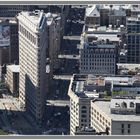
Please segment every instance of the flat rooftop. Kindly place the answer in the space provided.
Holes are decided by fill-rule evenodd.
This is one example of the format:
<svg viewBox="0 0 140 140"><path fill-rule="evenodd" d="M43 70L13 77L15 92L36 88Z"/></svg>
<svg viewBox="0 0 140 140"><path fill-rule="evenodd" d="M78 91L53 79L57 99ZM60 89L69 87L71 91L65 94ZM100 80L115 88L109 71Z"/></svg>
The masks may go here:
<svg viewBox="0 0 140 140"><path fill-rule="evenodd" d="M107 82L108 81L113 82L114 86L115 84L124 85L129 85L130 84L131 85L134 81L135 80L131 77L105 77L105 81Z"/></svg>
<svg viewBox="0 0 140 140"><path fill-rule="evenodd" d="M98 40L106 40L109 39L107 40L112 41L119 42L120 40L120 39L117 34L112 34L114 33L110 34L104 33L106 34L102 33L95 33L93 34L87 34L87 37L91 37L94 36L98 38Z"/></svg>
<svg viewBox="0 0 140 140"><path fill-rule="evenodd" d="M111 44L94 44L86 43L85 41L84 45L81 45L81 49L83 49L90 48L88 49L92 48L91 49L95 48L104 49L115 49L117 47L115 45Z"/></svg>
<svg viewBox="0 0 140 140"><path fill-rule="evenodd" d="M126 115L122 114L124 115L118 114L111 114L110 105L111 102L109 101L94 101L94 104L98 106L101 111L102 109L102 113L103 112L109 117L113 120L116 121L123 121L121 122L126 121L130 121L131 123L131 121L135 122L140 121L140 115Z"/></svg>
<svg viewBox="0 0 140 140"><path fill-rule="evenodd" d="M100 33L104 33L113 34L120 33L121 32L120 28L113 28L112 25L108 25L111 26L107 28L106 26L101 26L96 28L92 27L88 27L88 28L87 32ZM125 27L123 25L120 26Z"/></svg>
<svg viewBox="0 0 140 140"><path fill-rule="evenodd" d="M46 17L43 11L37 10L33 11L26 11L19 13L19 17L21 14L26 20L35 25L38 27L41 27L45 21Z"/></svg>
<svg viewBox="0 0 140 140"><path fill-rule="evenodd" d="M19 73L20 70L20 66L18 65L8 65L7 68L8 68L13 72Z"/></svg>
<svg viewBox="0 0 140 140"><path fill-rule="evenodd" d="M117 63L117 66L120 67L126 68L130 70L136 70L134 69L139 68L140 70L140 64L129 64L121 63Z"/></svg>
<svg viewBox="0 0 140 140"><path fill-rule="evenodd" d="M129 17L128 16L127 21L133 21L131 22L135 21L133 22L138 21L140 21L140 15L136 16L138 17L133 16L135 17L131 16L133 17ZM128 22L127 24L129 24ZM131 24L131 23L130 22L130 24Z"/></svg>
<svg viewBox="0 0 140 140"><path fill-rule="evenodd" d="M71 88L74 93L79 97L84 98L92 98L100 96L98 95L100 94L96 91L96 87L104 87L105 85L104 78L102 77L98 77L90 75L75 75L74 80L72 82L72 86Z"/></svg>

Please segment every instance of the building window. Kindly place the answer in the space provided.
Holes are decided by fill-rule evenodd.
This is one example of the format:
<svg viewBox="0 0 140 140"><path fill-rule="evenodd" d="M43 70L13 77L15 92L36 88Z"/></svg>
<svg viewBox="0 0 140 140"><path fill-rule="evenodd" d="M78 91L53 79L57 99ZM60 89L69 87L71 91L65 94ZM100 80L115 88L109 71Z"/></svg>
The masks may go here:
<svg viewBox="0 0 140 140"><path fill-rule="evenodd" d="M128 129L128 134L130 134L130 129Z"/></svg>
<svg viewBox="0 0 140 140"><path fill-rule="evenodd" d="M124 128L124 124L122 124L122 128Z"/></svg>
<svg viewBox="0 0 140 140"><path fill-rule="evenodd" d="M82 115L82 118L86 118L86 115Z"/></svg>
<svg viewBox="0 0 140 140"><path fill-rule="evenodd" d="M86 106L82 106L82 109L87 109L87 107Z"/></svg>
<svg viewBox="0 0 140 140"><path fill-rule="evenodd" d="M128 124L128 128L130 129L130 124Z"/></svg>
<svg viewBox="0 0 140 140"><path fill-rule="evenodd" d="M124 129L122 129L122 134L124 134Z"/></svg>
<svg viewBox="0 0 140 140"><path fill-rule="evenodd" d="M87 113L87 111L86 110L82 110L82 113Z"/></svg>

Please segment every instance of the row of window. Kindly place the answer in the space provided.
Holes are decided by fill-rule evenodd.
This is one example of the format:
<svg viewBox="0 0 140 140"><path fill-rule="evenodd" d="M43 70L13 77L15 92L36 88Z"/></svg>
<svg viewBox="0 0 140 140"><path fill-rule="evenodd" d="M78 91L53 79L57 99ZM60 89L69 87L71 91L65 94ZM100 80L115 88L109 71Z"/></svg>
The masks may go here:
<svg viewBox="0 0 140 140"><path fill-rule="evenodd" d="M37 40L36 37L33 36L30 32L26 30L23 26L19 25L19 30L27 39L28 37L28 41L29 39L35 46L37 44Z"/></svg>
<svg viewBox="0 0 140 140"><path fill-rule="evenodd" d="M105 67L103 68L101 64L99 67L83 67L82 65L81 69L86 70L93 70L97 71L96 70L102 71L109 70L107 71L113 70L114 72L114 67L110 67L109 65L109 67ZM104 69L101 69L102 68Z"/></svg>
<svg viewBox="0 0 140 140"><path fill-rule="evenodd" d="M92 112L91 110L92 114L91 112L93 121L95 116L96 119L97 117L97 120L101 122L102 124L103 122L103 126L105 124L110 126L110 122L106 119L105 118L104 116L94 109L93 108L92 106Z"/></svg>
<svg viewBox="0 0 140 140"><path fill-rule="evenodd" d="M85 49L87 50L82 50L81 53L86 54L100 55L100 54L105 55L113 55L110 53L114 53L115 51L115 49ZM110 54L105 54L108 53ZM99 54L98 54L98 53L99 53Z"/></svg>
<svg viewBox="0 0 140 140"><path fill-rule="evenodd" d="M101 59L102 58L98 59L100 58L96 59L98 58L94 59L86 58L88 59L84 58L86 59L81 59L82 62L86 61L84 62L90 62L90 61L95 63L96 62L115 62L115 60L113 59L107 58L103 58Z"/></svg>
<svg viewBox="0 0 140 140"><path fill-rule="evenodd" d="M130 134L130 130L131 126L130 124L127 124L127 133ZM121 132L123 135L125 131L124 127L124 124L122 124L121 127Z"/></svg>
<svg viewBox="0 0 140 140"><path fill-rule="evenodd" d="M84 58L97 58L95 59L102 58L115 58L115 55L113 54L104 54L106 55L102 54L91 55L89 54L85 54L81 56Z"/></svg>
<svg viewBox="0 0 140 140"><path fill-rule="evenodd" d="M97 62L93 63L95 62L89 63L81 63L81 67L82 65L87 66L94 66L92 65L97 66L107 66L111 67L112 65L112 68L115 64L115 63L111 61L112 62L101 62L95 63Z"/></svg>

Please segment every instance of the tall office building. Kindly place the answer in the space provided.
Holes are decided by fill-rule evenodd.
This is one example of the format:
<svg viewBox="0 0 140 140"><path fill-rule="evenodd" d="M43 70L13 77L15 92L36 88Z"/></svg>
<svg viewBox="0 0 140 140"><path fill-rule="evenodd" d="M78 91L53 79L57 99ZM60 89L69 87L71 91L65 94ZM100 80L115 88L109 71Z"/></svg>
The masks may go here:
<svg viewBox="0 0 140 140"><path fill-rule="evenodd" d="M88 31L87 32L82 34L81 38L80 51L79 49L80 59L80 73L83 74L87 74L104 75L115 75L116 73L117 52L118 47L120 38L118 36L120 33L121 35L120 31L117 30L107 29L103 27L103 30L100 26L100 28L94 29L88 29Z"/></svg>
<svg viewBox="0 0 140 140"><path fill-rule="evenodd" d="M140 15L136 16L138 17L131 17L127 19L127 24L126 22L127 26L127 51L128 49L127 56L127 63L140 63Z"/></svg>
<svg viewBox="0 0 140 140"><path fill-rule="evenodd" d="M46 81L45 83L46 77L46 53L47 43L46 20L47 20L45 15L43 11L35 10L37 11L31 12L22 12L18 15L19 25L19 62L20 66L19 91L19 96L20 104L21 108L22 108L30 112L36 118L37 122L40 122L43 116L45 110L46 94Z"/></svg>

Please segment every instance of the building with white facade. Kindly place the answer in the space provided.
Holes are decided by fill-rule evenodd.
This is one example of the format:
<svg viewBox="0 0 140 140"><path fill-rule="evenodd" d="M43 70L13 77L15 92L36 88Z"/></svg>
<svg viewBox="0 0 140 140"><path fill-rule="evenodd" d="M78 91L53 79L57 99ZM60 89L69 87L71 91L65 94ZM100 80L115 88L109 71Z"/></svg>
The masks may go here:
<svg viewBox="0 0 140 140"><path fill-rule="evenodd" d="M103 92L105 88L104 81L102 78L97 77L90 75L74 75L72 79L71 80L69 88L68 94L70 98L70 134L73 135L77 134L82 131L83 133L82 129L86 130L88 130L84 128L90 128L90 102L92 99L99 98L99 92ZM93 133L95 134L94 130ZM92 131L94 129L93 127Z"/></svg>
<svg viewBox="0 0 140 140"><path fill-rule="evenodd" d="M104 131L107 129L108 129L109 135L139 135L140 124L140 120L139 116L140 112L139 108L140 106L140 100L138 99L132 99L126 98L128 99L112 99L110 103L110 101L91 101L91 126L94 127L97 132Z"/></svg>
<svg viewBox="0 0 140 140"><path fill-rule="evenodd" d="M69 98L70 96L70 135L83 135L81 134L90 135L94 135L103 134L108 135L108 134L112 135L116 135L129 134L129 133L124 132L128 130L122 130L122 131L115 127L116 123L118 122L120 126L118 127L121 127L121 123L127 127L127 124L129 124L129 116L130 114L130 118L133 117L138 119L137 115L140 111L139 112L139 107L137 103L140 103L139 96L139 94L135 92L139 90L139 86L134 85L137 84L140 80L136 77L123 77L119 76L111 77L104 77L100 76L88 75L77 74L72 77L69 88L68 93ZM120 91L116 94L109 94L114 91ZM132 121L134 120L130 119L131 124L137 125L136 124L136 123ZM107 94L111 97L110 99L105 97ZM132 102L135 104L134 107L130 107L132 106ZM122 93L123 91L127 91L123 94ZM136 133L138 132L134 133L135 132L131 133L136 135ZM139 121L137 120L139 124L140 122L140 118ZM120 90L116 89L120 87ZM123 120L125 123L123 124ZM125 117L126 114L126 119ZM122 121L121 119L122 116Z"/></svg>
<svg viewBox="0 0 140 140"><path fill-rule="evenodd" d="M47 36L46 25L47 27L46 20L47 20L46 16L43 11L35 10L37 11L29 12L23 12L19 13L18 17L19 27L19 62L20 68L19 89L19 93L20 107L30 112L35 118L38 122L40 122L43 116L45 110L46 96L46 56L47 40Z"/></svg>

